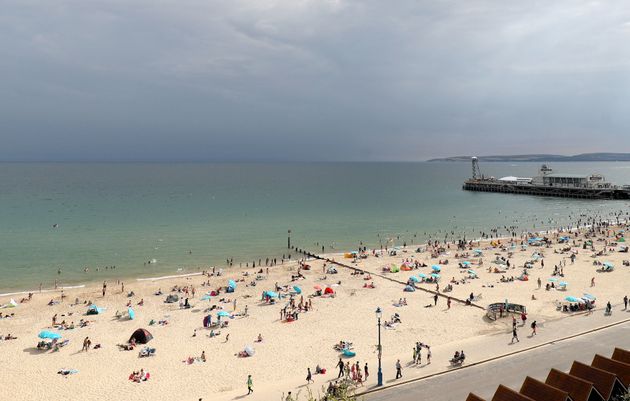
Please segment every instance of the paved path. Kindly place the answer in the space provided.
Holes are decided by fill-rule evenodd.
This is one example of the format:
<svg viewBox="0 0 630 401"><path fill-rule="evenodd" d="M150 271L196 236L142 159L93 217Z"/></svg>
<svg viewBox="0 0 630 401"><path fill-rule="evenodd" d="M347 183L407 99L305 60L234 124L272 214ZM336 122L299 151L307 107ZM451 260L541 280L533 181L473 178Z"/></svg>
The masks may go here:
<svg viewBox="0 0 630 401"><path fill-rule="evenodd" d="M500 383L518 390L527 375L543 381L552 367L566 372L575 359L589 364L596 353L610 357L615 346L630 349L630 321L619 325L552 344L467 368L370 394L365 396L366 401L418 401L422 400L441 401L464 401L470 391L489 401Z"/></svg>

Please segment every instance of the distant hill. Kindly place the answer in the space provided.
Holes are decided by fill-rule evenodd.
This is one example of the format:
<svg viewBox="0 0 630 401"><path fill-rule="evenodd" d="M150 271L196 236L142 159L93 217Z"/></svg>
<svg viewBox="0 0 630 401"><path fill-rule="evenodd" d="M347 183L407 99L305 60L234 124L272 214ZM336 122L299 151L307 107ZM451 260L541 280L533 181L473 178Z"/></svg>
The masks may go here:
<svg viewBox="0 0 630 401"><path fill-rule="evenodd" d="M630 161L630 153L586 153L570 156L547 154L508 155L478 156L479 161L488 162L583 162L606 161ZM439 158L428 160L430 162L453 162L470 161L472 156L453 156L455 157Z"/></svg>

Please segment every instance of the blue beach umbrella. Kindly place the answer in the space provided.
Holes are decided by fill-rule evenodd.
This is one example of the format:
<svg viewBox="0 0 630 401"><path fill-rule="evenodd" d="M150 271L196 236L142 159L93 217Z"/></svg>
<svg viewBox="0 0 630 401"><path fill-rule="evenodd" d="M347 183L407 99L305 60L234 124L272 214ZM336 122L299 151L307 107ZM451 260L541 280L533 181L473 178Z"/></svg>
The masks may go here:
<svg viewBox="0 0 630 401"><path fill-rule="evenodd" d="M266 296L273 298L277 298L278 297L278 293L277 293L273 291L265 291L265 296Z"/></svg>
<svg viewBox="0 0 630 401"><path fill-rule="evenodd" d="M134 320L135 318L135 312L132 308L128 308L128 313L130 320Z"/></svg>
<svg viewBox="0 0 630 401"><path fill-rule="evenodd" d="M478 274L473 270L470 269L466 271L468 272L468 273L472 275L476 275L475 276Z"/></svg>
<svg viewBox="0 0 630 401"><path fill-rule="evenodd" d="M583 302L582 300L576 297L572 296L569 296L565 297L565 301L577 303Z"/></svg>
<svg viewBox="0 0 630 401"><path fill-rule="evenodd" d="M583 298L588 299L591 301L595 301L596 299L597 298L593 295L586 293L584 293L583 296Z"/></svg>
<svg viewBox="0 0 630 401"><path fill-rule="evenodd" d="M224 311L220 311L217 313L217 317L228 317L231 315L228 312Z"/></svg>
<svg viewBox="0 0 630 401"><path fill-rule="evenodd" d="M302 292L301 288L298 286L293 286L294 291L298 294L301 294Z"/></svg>
<svg viewBox="0 0 630 401"><path fill-rule="evenodd" d="M426 274L422 273L418 273L418 277L423 278L427 278L428 276Z"/></svg>
<svg viewBox="0 0 630 401"><path fill-rule="evenodd" d="M465 261L461 263L463 264L461 265L465 266L469 266L471 263L469 261Z"/></svg>
<svg viewBox="0 0 630 401"><path fill-rule="evenodd" d="M559 286L561 286L565 287L569 284L566 282L559 282Z"/></svg>
<svg viewBox="0 0 630 401"><path fill-rule="evenodd" d="M610 262L605 262L604 261L603 266L610 268L614 268L614 265Z"/></svg>
<svg viewBox="0 0 630 401"><path fill-rule="evenodd" d="M558 281L558 279L553 277L551 278L549 278L548 281L550 282L554 282Z"/></svg>
<svg viewBox="0 0 630 401"><path fill-rule="evenodd" d="M235 281L231 279L228 282L228 287L233 288L231 289L236 289L236 285L237 286Z"/></svg>
<svg viewBox="0 0 630 401"><path fill-rule="evenodd" d="M208 294L206 294L202 296L201 299L203 301L207 300L211 300L211 296Z"/></svg>
<svg viewBox="0 0 630 401"><path fill-rule="evenodd" d="M411 276L410 275L409 280L414 282L418 282L421 280L417 277L415 276Z"/></svg>
<svg viewBox="0 0 630 401"><path fill-rule="evenodd" d="M432 268L432 270L436 272L440 272L441 271L441 267L437 265L433 265Z"/></svg>
<svg viewBox="0 0 630 401"><path fill-rule="evenodd" d="M439 279L440 277L440 275L435 273L434 273L430 275L432 276L430 277L436 278L434 279Z"/></svg>
<svg viewBox="0 0 630 401"><path fill-rule="evenodd" d="M62 336L58 333L47 331L41 331L38 336L39 338L44 339L60 339Z"/></svg>

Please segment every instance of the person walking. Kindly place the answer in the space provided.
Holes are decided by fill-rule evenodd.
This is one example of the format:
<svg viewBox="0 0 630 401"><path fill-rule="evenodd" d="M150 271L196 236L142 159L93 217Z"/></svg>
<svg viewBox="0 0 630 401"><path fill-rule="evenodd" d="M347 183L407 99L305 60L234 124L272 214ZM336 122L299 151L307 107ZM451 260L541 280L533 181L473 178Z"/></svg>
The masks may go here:
<svg viewBox="0 0 630 401"><path fill-rule="evenodd" d="M306 376L307 384L308 384L315 381L312 380L312 374L309 366L307 369L307 378Z"/></svg>
<svg viewBox="0 0 630 401"><path fill-rule="evenodd" d="M624 296L623 300L624 304L624 310L627 310L628 306L628 296L626 296L628 295Z"/></svg>
<svg viewBox="0 0 630 401"><path fill-rule="evenodd" d="M437 293L436 293L433 298L434 298L434 305L436 306L438 301L438 297Z"/></svg>
<svg viewBox="0 0 630 401"><path fill-rule="evenodd" d="M538 288L539 290L541 287L542 282L540 278L540 276L537 280Z"/></svg>
<svg viewBox="0 0 630 401"><path fill-rule="evenodd" d="M341 358L339 358L339 362L338 362L337 366L339 369L338 379L343 377L344 373L344 364Z"/></svg>
<svg viewBox="0 0 630 401"><path fill-rule="evenodd" d="M518 342L520 342L518 338L517 329L514 325L512 332L512 336L511 343L515 342L513 341L516 340Z"/></svg>
<svg viewBox="0 0 630 401"><path fill-rule="evenodd" d="M368 363L366 362L364 366L364 372L365 380L366 382L369 376Z"/></svg>
<svg viewBox="0 0 630 401"><path fill-rule="evenodd" d="M248 391L247 395L251 395L249 394L253 393L253 383L252 376L250 375L248 375L247 384Z"/></svg>
<svg viewBox="0 0 630 401"><path fill-rule="evenodd" d="M396 368L396 379L402 378L402 366L399 359L398 359L395 366Z"/></svg>
<svg viewBox="0 0 630 401"><path fill-rule="evenodd" d="M532 332L532 336L534 336L538 333L536 331L537 329L537 323L535 319L531 324Z"/></svg>
<svg viewBox="0 0 630 401"><path fill-rule="evenodd" d="M427 350L427 364L431 364L431 350L429 345L426 346Z"/></svg>
<svg viewBox="0 0 630 401"><path fill-rule="evenodd" d="M448 297L447 300L447 309L450 309L451 307L451 302L452 302L450 297Z"/></svg>

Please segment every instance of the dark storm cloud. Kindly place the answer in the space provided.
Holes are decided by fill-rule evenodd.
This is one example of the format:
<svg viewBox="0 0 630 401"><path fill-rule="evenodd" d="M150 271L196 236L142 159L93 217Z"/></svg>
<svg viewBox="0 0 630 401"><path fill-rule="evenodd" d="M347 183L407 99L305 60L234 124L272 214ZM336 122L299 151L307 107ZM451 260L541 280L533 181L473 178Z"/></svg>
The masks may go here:
<svg viewBox="0 0 630 401"><path fill-rule="evenodd" d="M630 5L625 1L503 1L181 1L160 0L110 1L61 0L55 1L4 0L0 14L0 160L418 160L440 155L545 152L630 151Z"/></svg>

